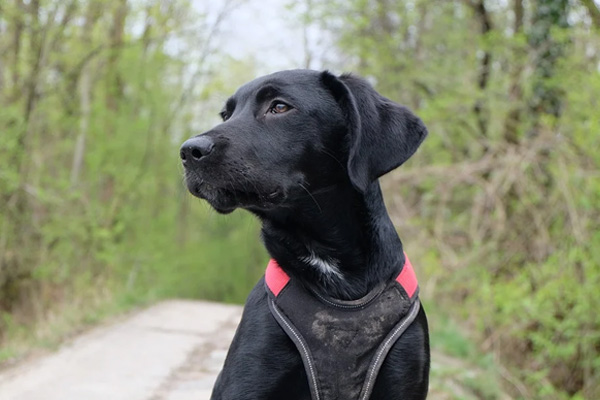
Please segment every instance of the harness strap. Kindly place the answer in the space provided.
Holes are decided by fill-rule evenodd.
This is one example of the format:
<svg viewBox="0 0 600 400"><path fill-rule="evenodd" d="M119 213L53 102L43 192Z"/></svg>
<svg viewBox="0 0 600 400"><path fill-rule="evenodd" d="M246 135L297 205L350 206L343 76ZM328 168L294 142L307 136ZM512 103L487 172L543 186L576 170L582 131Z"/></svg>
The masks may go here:
<svg viewBox="0 0 600 400"><path fill-rule="evenodd" d="M400 337L416 318L420 309L418 294L418 283L412 265L405 253L405 263L393 281L381 284L361 299L350 301L343 301L322 296L291 277L272 258L269 262L265 274L265 285L268 295L268 305L273 317L294 343L301 356L307 376L312 400L332 400L337 399L366 400L370 397L380 369L389 352Z"/></svg>
<svg viewBox="0 0 600 400"><path fill-rule="evenodd" d="M268 287L275 297L286 287L290 280L289 276L279 265L275 259L271 259L268 264L265 274L265 280ZM411 300L416 297L418 286L418 281L412 265L405 252L405 264L395 280L401 285Z"/></svg>
<svg viewBox="0 0 600 400"><path fill-rule="evenodd" d="M283 313L277 306L272 298L268 298L268 304L272 314L282 328L287 334L289 338L293 341L300 354L308 377L308 381L312 400L321 400L320 393L315 364L308 345L302 335L294 325Z"/></svg>
<svg viewBox="0 0 600 400"><path fill-rule="evenodd" d="M276 296L278 296L282 289L287 285L290 280L289 276L279 265L275 259L271 259L268 263L267 268L265 274L265 280L268 287L272 293Z"/></svg>
<svg viewBox="0 0 600 400"><path fill-rule="evenodd" d="M406 253L404 253L405 259L405 263L403 268L400 272L396 279L396 280L403 288L411 300L414 298L418 288L418 281L412 265Z"/></svg>
<svg viewBox="0 0 600 400"><path fill-rule="evenodd" d="M368 400L372 392L374 384L380 369L387 355L393 346L400 337L412 323L415 319L420 309L420 302L417 298L412 305L408 313L394 328L386 338L378 349L376 354L371 361L367 375L367 379L364 385L360 396L360 400Z"/></svg>
<svg viewBox="0 0 600 400"><path fill-rule="evenodd" d="M378 373L387 355L393 346L400 337L412 323L415 319L420 309L420 302L417 298L413 303L407 315L401 320L396 325L383 341L372 358L367 371L367 376L359 396L359 400L368 400L371 396ZM268 298L268 305L273 315L279 324L296 346L302 358L308 378L309 387L312 400L321 400L320 389L317 377L317 372L315 368L315 362L312 356L308 345L302 335L294 325L284 314L275 303L274 298Z"/></svg>

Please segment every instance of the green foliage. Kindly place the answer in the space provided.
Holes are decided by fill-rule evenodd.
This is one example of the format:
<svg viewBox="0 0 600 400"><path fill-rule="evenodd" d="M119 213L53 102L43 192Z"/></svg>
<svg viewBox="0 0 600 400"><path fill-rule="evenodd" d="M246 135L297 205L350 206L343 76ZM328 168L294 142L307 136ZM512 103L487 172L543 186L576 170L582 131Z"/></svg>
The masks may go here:
<svg viewBox="0 0 600 400"><path fill-rule="evenodd" d="M448 398L448 393L453 395L449 398L472 399L486 399L493 400L503 398L503 393L498 383L500 378L491 354L482 354L475 343L464 330L448 317L447 311L441 309L436 302L424 300L424 305L427 311L432 349L431 381L429 397L434 398Z"/></svg>
<svg viewBox="0 0 600 400"><path fill-rule="evenodd" d="M499 398L494 372L488 371L491 354L501 362L507 388L519 398L590 399L600 398L600 320L595 316L600 305L600 153L600 73L600 37L583 16L594 4L552 0L501 2L477 0L469 1L310 1L310 7L298 7L306 23L317 23L332 35L341 66L371 78L384 95L414 108L432 133L414 158L385 181L390 207L415 266L422 266L423 296L440 304L431 338L445 353L466 359L487 371L485 375L470 375L466 364L435 371L433 375L466 382L473 398ZM254 75L255 64L212 54L210 21L187 2L89 0L70 2L4 2L0 9L0 360L20 355L31 339L51 347L76 326L85 326L117 311L173 296L241 302L263 269L267 257L258 240L258 224L247 214L218 216L185 193L177 158L178 143L209 126L226 95ZM480 348L476 348L442 313L452 313L477 332ZM490 356L478 359L481 350Z"/></svg>
<svg viewBox="0 0 600 400"><path fill-rule="evenodd" d="M415 266L424 265L424 295L447 306L447 311L458 315L478 331L483 351L494 352L508 369L506 385L519 398L599 398L600 322L594 312L600 304L600 215L599 154L600 142L599 83L600 38L580 17L569 21L567 14L586 12L577 5L563 0L541 0L533 2L450 1L374 2L358 1L320 3L313 11L313 22L330 31L342 53L344 69L355 70L374 79L378 89L388 97L412 107L428 126L430 135L414 158L385 181L391 209L407 248L423 247L423 256L412 256ZM466 345L449 331L432 336L432 341L442 342L458 356L466 356Z"/></svg>
<svg viewBox="0 0 600 400"><path fill-rule="evenodd" d="M197 133L216 120L212 117L196 118L197 108L209 99L220 101L253 72L252 64L213 57L209 63L198 46L210 47L210 24L188 3L143 2L121 7L127 2L90 0L83 2L34 2L22 9L13 4L2 4L0 18L0 128L0 280L0 360L20 355L31 341L52 346L79 326L90 324L112 313L162 298L179 296L241 303L264 269L266 256L258 238L258 226L249 215L235 214L228 218L218 218L205 207L190 203L178 160L178 148L183 138ZM199 86L198 79L215 73L212 63L231 66L231 73L244 72L239 76ZM188 41L194 44L180 54L172 48L185 45ZM186 66L200 64L197 73ZM219 107L210 105L215 118Z"/></svg>

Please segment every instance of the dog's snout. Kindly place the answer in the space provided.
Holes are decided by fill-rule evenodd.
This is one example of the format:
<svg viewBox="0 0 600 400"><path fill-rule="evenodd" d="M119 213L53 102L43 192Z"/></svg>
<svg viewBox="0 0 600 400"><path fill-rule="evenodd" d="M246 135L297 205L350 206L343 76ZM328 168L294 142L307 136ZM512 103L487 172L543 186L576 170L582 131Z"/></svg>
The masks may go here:
<svg viewBox="0 0 600 400"><path fill-rule="evenodd" d="M211 153L214 147L214 143L213 139L207 136L198 136L193 138L189 139L183 143L180 149L180 156L184 164L190 162L194 163Z"/></svg>

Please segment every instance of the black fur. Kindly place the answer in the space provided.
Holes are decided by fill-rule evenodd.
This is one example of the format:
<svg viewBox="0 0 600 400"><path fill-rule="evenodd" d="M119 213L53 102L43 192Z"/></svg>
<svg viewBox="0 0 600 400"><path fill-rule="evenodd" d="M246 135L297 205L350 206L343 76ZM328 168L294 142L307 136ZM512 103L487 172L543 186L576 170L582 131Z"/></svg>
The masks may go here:
<svg viewBox="0 0 600 400"><path fill-rule="evenodd" d="M208 201L218 212L227 213L237 208L248 209L261 219L263 242L269 253L289 275L311 283L328 296L346 300L361 298L378 284L395 276L404 263L402 244L387 213L377 178L405 162L416 150L427 134L424 124L407 109L379 95L366 81L351 75L335 76L327 72L294 70L280 72L257 79L241 87L227 102L222 114L224 122L211 130L185 142L181 150L188 187L193 194ZM262 279L249 296L240 325L213 393L213 400L272 399L310 399L306 374L297 350L271 315L267 305ZM371 399L424 399L427 393L429 366L428 328L425 314L422 308L416 320L397 342L388 355L377 380ZM332 267L324 270L314 266L315 256Z"/></svg>

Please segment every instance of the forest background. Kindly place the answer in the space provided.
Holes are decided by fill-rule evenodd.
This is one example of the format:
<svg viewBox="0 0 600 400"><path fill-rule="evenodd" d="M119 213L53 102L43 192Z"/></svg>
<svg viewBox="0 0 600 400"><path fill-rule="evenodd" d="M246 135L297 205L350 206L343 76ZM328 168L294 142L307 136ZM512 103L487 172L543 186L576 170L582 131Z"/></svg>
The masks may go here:
<svg viewBox="0 0 600 400"><path fill-rule="evenodd" d="M269 59L260 51L237 55L221 46L232 31L252 44L253 33L231 16L251 1L225 0L214 3L174 0L0 0L0 362L11 363L38 347L52 346L87 325L133 308L171 297L198 298L241 303L264 269L267 257L258 238L258 222L242 211L223 218L186 193L178 158L179 143L216 123L222 103L240 84L275 69L304 67L365 75L382 94L413 109L427 124L431 135L410 162L383 179L387 205L420 278L425 305L431 311L435 343L444 341L448 351L490 364L504 389L517 399L600 399L600 86L600 3L595 0L372 0L301 0L289 2L278 17L297 30L296 38L275 31L265 39L279 45ZM482 384L473 388L478 398L498 398ZM457 323L456 333L443 330Z"/></svg>

